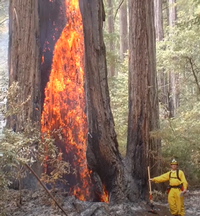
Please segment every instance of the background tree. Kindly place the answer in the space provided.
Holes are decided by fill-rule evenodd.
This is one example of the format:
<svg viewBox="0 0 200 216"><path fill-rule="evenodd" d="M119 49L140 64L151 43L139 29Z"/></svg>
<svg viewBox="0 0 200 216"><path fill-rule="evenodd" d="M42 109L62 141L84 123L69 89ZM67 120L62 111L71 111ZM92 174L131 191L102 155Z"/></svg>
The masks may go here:
<svg viewBox="0 0 200 216"><path fill-rule="evenodd" d="M198 50L197 48L200 41L198 36L199 22L199 1L192 1L178 0L176 4L177 12L177 16L176 25L173 26L173 30L169 29L168 23L164 19L164 29L166 33L163 41L157 43L157 62L158 70L172 71L179 76L179 83L178 87L179 91L179 106L176 112L176 116L172 119L165 119L161 112L161 128L162 148L163 158L169 161L172 156L177 157L180 162L181 166L189 177L190 184L196 184L199 177L199 165L196 161L198 157L199 151L197 148L198 139L197 128L199 125L199 121L197 121L199 114L198 108L199 104L199 86L199 67ZM163 17L166 17L165 12Z"/></svg>
<svg viewBox="0 0 200 216"><path fill-rule="evenodd" d="M115 29L114 18L114 5L112 0L107 0L108 13L107 14L108 29L109 39L109 44L108 49L111 55L111 59L110 63L109 67L110 65L108 72L109 70L109 76L112 77L115 75L115 55L111 54L115 52L115 40L113 38L114 33Z"/></svg>
<svg viewBox="0 0 200 216"><path fill-rule="evenodd" d="M7 88L8 82L8 76L7 59L8 39L8 27L7 29L8 21L8 0L1 0L0 3L0 90L5 92Z"/></svg>
<svg viewBox="0 0 200 216"><path fill-rule="evenodd" d="M161 106L161 111L162 109L165 114L167 112L169 103L168 100L169 100L168 93L168 85L169 80L166 72L163 68L163 70L157 71L158 83L159 95L159 99ZM163 10L162 12L163 4L163 0L154 0L155 22L156 41L159 42L163 40L164 39L163 20Z"/></svg>
<svg viewBox="0 0 200 216"><path fill-rule="evenodd" d="M123 62L124 58L125 53L127 53L128 47L128 15L127 0L124 0L121 6L120 7L119 12L120 28L120 58Z"/></svg>
<svg viewBox="0 0 200 216"><path fill-rule="evenodd" d="M178 83L179 77L177 73L176 73L172 70L170 70L169 73L169 109L170 117L174 117L177 109L179 106L179 90ZM176 0L169 0L169 27L171 28L169 32L173 31L173 27L175 24L177 17L176 4Z"/></svg>

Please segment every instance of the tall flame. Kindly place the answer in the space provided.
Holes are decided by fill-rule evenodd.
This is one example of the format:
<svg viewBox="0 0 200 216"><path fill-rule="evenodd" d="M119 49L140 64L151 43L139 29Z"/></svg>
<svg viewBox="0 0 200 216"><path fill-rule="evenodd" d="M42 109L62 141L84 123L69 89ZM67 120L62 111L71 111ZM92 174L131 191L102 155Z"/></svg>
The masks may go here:
<svg viewBox="0 0 200 216"><path fill-rule="evenodd" d="M54 53L50 76L45 91L45 97L41 121L41 132L44 133L51 134L52 130L61 129L66 153L72 152L73 158L73 166L77 168L79 177L82 183L78 186L73 188L74 195L81 200L86 200L90 195L89 188L90 190L91 184L86 161L86 145L87 123L86 116L84 112L85 104L84 87L83 89L84 81L84 73L83 60L84 56L83 33L83 29L82 20L79 8L79 4L78 0L65 0L66 10L67 24L64 29L54 48Z"/></svg>

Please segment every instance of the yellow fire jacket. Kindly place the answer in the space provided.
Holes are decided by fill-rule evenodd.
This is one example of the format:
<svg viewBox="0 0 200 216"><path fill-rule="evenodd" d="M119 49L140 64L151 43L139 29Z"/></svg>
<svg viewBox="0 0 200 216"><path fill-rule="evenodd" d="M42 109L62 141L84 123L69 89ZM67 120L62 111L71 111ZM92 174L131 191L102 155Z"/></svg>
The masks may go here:
<svg viewBox="0 0 200 216"><path fill-rule="evenodd" d="M177 186L181 184L182 182L184 190L188 189L187 188L188 183L187 182L184 174L182 170L179 170L179 174L178 175L180 179L180 181L177 176L177 172L176 170L174 171L172 170L168 172L157 177L154 177L152 180L153 182L158 183L169 181L169 185L172 186ZM171 175L170 177L170 173L171 171Z"/></svg>

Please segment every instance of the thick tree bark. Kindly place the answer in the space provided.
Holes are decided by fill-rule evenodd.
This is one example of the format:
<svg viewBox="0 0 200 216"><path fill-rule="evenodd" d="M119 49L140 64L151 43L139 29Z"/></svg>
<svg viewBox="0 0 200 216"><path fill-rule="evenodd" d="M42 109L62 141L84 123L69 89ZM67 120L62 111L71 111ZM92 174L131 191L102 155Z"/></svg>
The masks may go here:
<svg viewBox="0 0 200 216"><path fill-rule="evenodd" d="M144 195L147 188L147 165L153 166L152 175L157 174L158 163L157 165L160 148L160 140L157 139L150 136L151 131L158 130L159 126L159 112L158 103L157 80L156 72L155 45L154 20L154 7L153 0L136 0L134 1L130 0L129 3L129 77L129 109L127 151L127 161L133 176L138 180L138 184L142 194Z"/></svg>
<svg viewBox="0 0 200 216"><path fill-rule="evenodd" d="M104 9L102 0L84 0L80 1L83 20L84 33L85 53L86 98L87 106L88 124L89 128L88 135L88 145L87 154L88 164L91 170L99 175L108 192L109 192L110 202L120 202L128 199L134 201L139 197L138 190L131 175L126 171L118 150L118 145L114 128L113 118L110 107L110 100L108 90L105 46L103 40L103 32L102 27L104 18Z"/></svg>
<svg viewBox="0 0 200 216"><path fill-rule="evenodd" d="M8 126L17 131L23 130L23 126L27 124L27 119L30 119L34 122L40 122L41 116L41 111L44 98L44 90L49 77L55 43L59 37L66 23L66 18L64 18L63 13L65 13L65 4L63 0L52 2L48 0L39 1L35 0L29 0L25 1L21 0L10 0L10 7L9 14L10 18L9 27L9 76L10 86L16 80L21 88L22 93L18 99L19 102L25 101L30 95L30 100L22 107L21 112L12 118L8 119Z"/></svg>
<svg viewBox="0 0 200 216"><path fill-rule="evenodd" d="M120 10L120 57L123 62L124 59L124 54L127 52L128 48L128 21L127 4L127 0L124 0L124 3L121 5Z"/></svg>
<svg viewBox="0 0 200 216"><path fill-rule="evenodd" d="M22 132L26 126L29 119L32 124L37 124L38 130L40 129L41 108L41 104L40 97L41 99L40 82L40 62L39 25L38 2L37 0L10 0L9 17L9 86L14 82L18 82L20 89L20 94L16 101L20 107L20 111L15 115L12 116L7 119L7 126L18 132ZM24 187L32 188L37 186L35 179L29 175L22 183ZM40 172L40 165L36 163L33 166L38 175ZM9 100L8 102L8 110L9 108Z"/></svg>
<svg viewBox="0 0 200 216"><path fill-rule="evenodd" d="M9 14L10 18L9 25L9 78L10 86L14 80L18 82L21 89L21 93L17 101L19 104L25 101L30 97L30 98L21 108L19 113L15 117L8 119L8 126L12 128L17 131L22 131L26 124L27 124L27 120L30 119L34 122L40 121L40 112L41 108L40 97L40 77L39 73L40 63L40 57L39 53L40 49L39 38L39 27L38 4L38 0L10 0L10 5Z"/></svg>
<svg viewBox="0 0 200 216"><path fill-rule="evenodd" d="M20 104L25 101L30 97L30 99L20 107L20 112L12 116L7 119L7 126L18 132L23 132L28 120L33 124L37 124L40 131L41 112L44 98L44 90L49 77L54 49L54 46L66 22L66 21L63 15L63 11L65 14L65 5L63 0L59 0L54 2L47 0L40 1L36 0L10 0L10 6L9 13L10 17L9 26L9 79L10 85L15 81L19 83L21 91L19 98L16 98L16 102ZM23 187L35 187L35 182L31 176L28 176L23 183ZM37 174L40 174L41 168L38 164L33 164ZM8 110L9 108L9 100L8 102Z"/></svg>

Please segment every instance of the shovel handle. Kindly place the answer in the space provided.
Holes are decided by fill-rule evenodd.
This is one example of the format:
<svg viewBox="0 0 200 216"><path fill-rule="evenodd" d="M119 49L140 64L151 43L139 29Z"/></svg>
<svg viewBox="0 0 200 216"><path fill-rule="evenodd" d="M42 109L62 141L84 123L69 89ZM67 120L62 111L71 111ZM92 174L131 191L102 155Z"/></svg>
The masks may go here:
<svg viewBox="0 0 200 216"><path fill-rule="evenodd" d="M153 202L152 197L152 191L151 187L150 174L150 167L149 166L147 167L148 173L149 187L150 198L151 204Z"/></svg>

